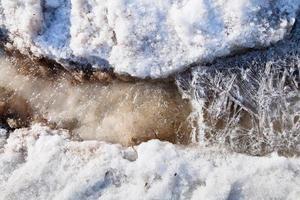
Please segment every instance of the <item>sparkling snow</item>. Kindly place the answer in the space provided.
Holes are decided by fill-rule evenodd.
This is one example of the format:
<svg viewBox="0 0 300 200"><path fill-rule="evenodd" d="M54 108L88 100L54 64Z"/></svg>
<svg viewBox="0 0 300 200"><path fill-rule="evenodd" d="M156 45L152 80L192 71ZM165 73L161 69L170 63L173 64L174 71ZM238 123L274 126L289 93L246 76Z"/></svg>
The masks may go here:
<svg viewBox="0 0 300 200"><path fill-rule="evenodd" d="M204 149L198 146L190 147L182 147L155 140L147 142L133 148L123 148L117 145L91 141L81 142L69 141L67 132L61 131L54 131L39 125L35 125L30 129L18 130L12 133L0 155L0 199L81 199L210 199L289 199L296 200L300 195L300 158L284 158L274 154L267 157L254 157L212 149Z"/></svg>
<svg viewBox="0 0 300 200"><path fill-rule="evenodd" d="M95 67L113 67L117 73L126 73L140 77L164 77L176 71L182 70L194 62L205 62L210 61L217 57L225 56L242 49L267 46L283 38L293 25L300 2L299 0L279 0L275 1L265 0L138 0L127 1L123 0L25 0L2 0L0 4L1 25L9 30L9 35L14 47L20 49L25 53L29 50L35 55L45 56L58 60L69 60L92 64Z"/></svg>

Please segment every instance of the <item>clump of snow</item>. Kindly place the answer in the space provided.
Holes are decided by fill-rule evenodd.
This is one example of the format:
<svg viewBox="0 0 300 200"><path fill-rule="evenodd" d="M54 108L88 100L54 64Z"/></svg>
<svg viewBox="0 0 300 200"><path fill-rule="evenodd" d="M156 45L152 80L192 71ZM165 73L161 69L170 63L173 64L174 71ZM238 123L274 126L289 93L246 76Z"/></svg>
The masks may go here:
<svg viewBox="0 0 300 200"><path fill-rule="evenodd" d="M37 37L43 23L43 15L41 6L41 2L37 0L30 0L22 1L24 0L9 1L1 1L1 4L5 18L4 21L5 28L9 30L9 31L13 37L14 44L18 49L23 50L21 49L32 47L34 38Z"/></svg>
<svg viewBox="0 0 300 200"><path fill-rule="evenodd" d="M6 142L7 132L8 131L0 127L0 150L1 150Z"/></svg>
<svg viewBox="0 0 300 200"><path fill-rule="evenodd" d="M129 74L140 77L162 77L184 68L192 63L210 61L217 57L225 56L239 49L267 46L283 38L289 31L295 22L296 14L300 4L300 0L279 0L275 1L263 0L157 0L150 1L146 0L135 0L131 1L119 0L112 1L104 0L25 0L2 0L0 6L4 14L4 25L9 30L11 39L15 47L21 50L29 49L36 55L42 55L59 60L64 59L89 63L96 67L113 67L116 72Z"/></svg>
<svg viewBox="0 0 300 200"><path fill-rule="evenodd" d="M203 149L197 146L184 148L155 140L147 142L133 148L123 148L118 145L89 141L81 142L71 141L68 136L68 132L62 131L55 131L39 125L35 125L29 129L17 130L11 134L3 151L0 155L0 199L125 199L179 199L297 199L300 194L300 181L299 176L300 158L286 158L273 154L267 157L253 157L234 153L218 151L213 149Z"/></svg>

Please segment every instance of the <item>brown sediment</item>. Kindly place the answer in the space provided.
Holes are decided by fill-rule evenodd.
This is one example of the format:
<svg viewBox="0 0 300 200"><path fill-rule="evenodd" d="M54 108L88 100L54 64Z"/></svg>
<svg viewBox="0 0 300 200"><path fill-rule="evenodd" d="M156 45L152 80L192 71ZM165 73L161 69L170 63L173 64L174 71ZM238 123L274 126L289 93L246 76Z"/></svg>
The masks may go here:
<svg viewBox="0 0 300 200"><path fill-rule="evenodd" d="M174 83L174 76L168 76L170 77L152 79L147 77L142 79L143 78L134 77L128 74L122 74L114 73L113 68L97 69L93 68L90 66L83 66L82 64L78 63L71 62L64 65L59 63L54 60L43 57L37 57L33 55L24 55L19 51L15 49L8 49L0 44L0 48L3 48L5 55L9 57L11 62L18 66L18 71L25 75L29 75L42 78L47 79L55 80L58 76L66 76L70 79L75 83L97 83L108 84L114 81L127 82L143 82L158 83L156 82L165 83Z"/></svg>
<svg viewBox="0 0 300 200"><path fill-rule="evenodd" d="M13 91L0 87L0 123L9 127L12 129L14 129L28 126L30 124L32 111L29 105L25 99L18 95Z"/></svg>
<svg viewBox="0 0 300 200"><path fill-rule="evenodd" d="M188 118L191 112L191 106L187 100L183 100L175 85L170 79L166 81L154 80L141 80L125 75L119 76L110 71L68 70L57 63L46 59L32 58L23 55L16 51L9 51L6 56L10 58L10 62L2 61L0 71L0 86L5 89L1 92L9 91L14 94L0 102L0 115L8 120L6 113L7 104L15 108L15 115L20 115L19 121L24 122L23 126L38 122L47 124L51 127L68 129L77 138L88 140L99 140L126 145L134 145L152 139L166 140L174 143L185 144L190 143L190 135L192 128ZM14 121L5 121L9 125L14 126Z"/></svg>

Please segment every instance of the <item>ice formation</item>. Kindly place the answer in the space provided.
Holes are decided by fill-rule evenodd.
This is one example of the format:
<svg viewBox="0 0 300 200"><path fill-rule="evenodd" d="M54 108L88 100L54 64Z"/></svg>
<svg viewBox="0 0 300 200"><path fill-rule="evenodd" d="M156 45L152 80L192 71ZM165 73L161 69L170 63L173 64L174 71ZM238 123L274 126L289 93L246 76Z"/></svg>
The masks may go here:
<svg viewBox="0 0 300 200"><path fill-rule="evenodd" d="M299 101L300 97L299 93L300 49L300 23L298 19L289 37L279 42L266 50L257 50L226 58L217 59L213 64L197 66L188 71L177 76L177 81L178 85L185 97L189 98L193 103L196 115L207 116L198 123L201 133L196 136L202 142L206 141L221 143L225 143L231 148L241 152L245 151L252 154L261 154L261 152L283 151L287 151L300 153L300 136L299 131L300 123L299 116L300 106Z"/></svg>
<svg viewBox="0 0 300 200"><path fill-rule="evenodd" d="M297 10L300 4L299 0L181 0L135 0L131 1L119 0L21 0L4 0L0 1L1 28L8 30L10 40L14 48L21 50L26 54L28 50L37 56L45 56L60 62L71 61L90 64L94 67L112 67L117 73L127 73L133 76L154 78L167 76L176 71L182 70L195 62L200 63L210 61L217 57L225 56L242 49L253 48L267 46L280 40L288 33L294 23Z"/></svg>

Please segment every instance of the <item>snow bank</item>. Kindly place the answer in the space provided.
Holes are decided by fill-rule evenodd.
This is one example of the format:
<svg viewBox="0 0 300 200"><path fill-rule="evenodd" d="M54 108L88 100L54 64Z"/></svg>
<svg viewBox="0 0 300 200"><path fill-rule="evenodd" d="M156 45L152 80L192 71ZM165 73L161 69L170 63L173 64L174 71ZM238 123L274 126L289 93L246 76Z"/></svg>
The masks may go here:
<svg viewBox="0 0 300 200"><path fill-rule="evenodd" d="M300 158L286 158L273 155L266 157L254 157L238 154L194 147L184 148L155 140L144 143L134 148L123 148L119 146L98 142L80 142L70 141L67 132L61 131L54 131L42 126L36 125L29 129L18 130L12 133L0 155L0 199L101 199L156 199L297 199L300 194Z"/></svg>
<svg viewBox="0 0 300 200"><path fill-rule="evenodd" d="M1 22L9 31L13 46L26 52L28 49L36 55L42 55L58 60L71 60L89 63L96 67L113 67L117 73L128 73L134 76L143 77L162 77L184 68L194 62L210 61L217 57L224 56L241 49L267 46L283 38L293 25L300 2L299 0L279 0L275 1L263 0L156 0L152 1L144 0L135 0L131 1L119 0L112 1L103 0L2 0L0 5Z"/></svg>

